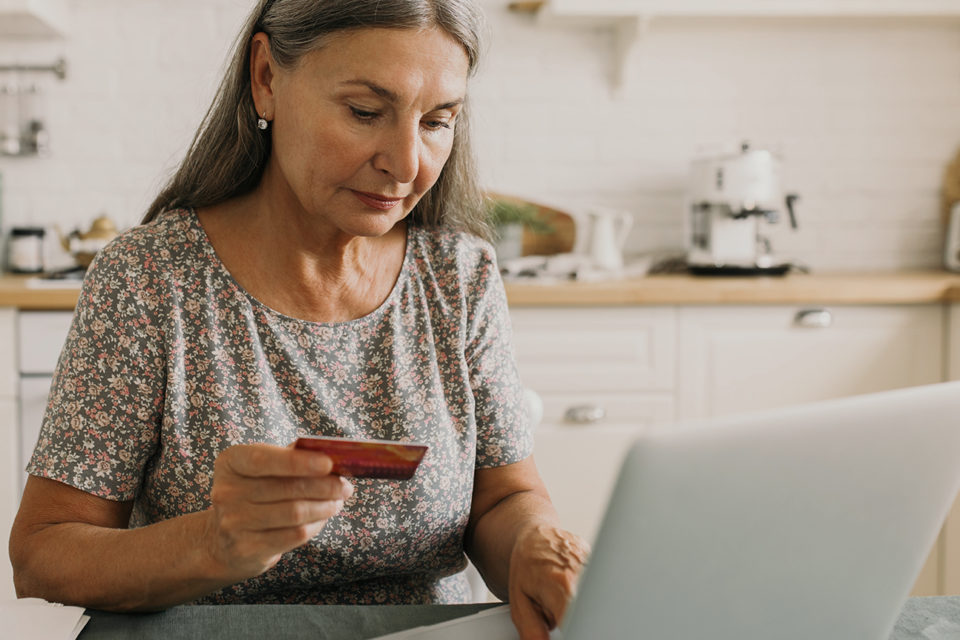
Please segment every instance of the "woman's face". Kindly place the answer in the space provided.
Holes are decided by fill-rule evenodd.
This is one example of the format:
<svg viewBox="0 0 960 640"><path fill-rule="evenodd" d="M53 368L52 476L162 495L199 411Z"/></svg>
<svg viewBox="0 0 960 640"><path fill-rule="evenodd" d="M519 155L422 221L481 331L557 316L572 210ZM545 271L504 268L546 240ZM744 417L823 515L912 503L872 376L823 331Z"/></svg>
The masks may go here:
<svg viewBox="0 0 960 640"><path fill-rule="evenodd" d="M320 49L307 54L293 71L283 71L274 64L258 66L258 59L268 59L267 47L254 41L253 58L254 92L258 110L272 120L272 155L265 178L282 202L308 218L310 224L325 223L352 236L380 236L408 214L426 191L434 184L451 151L455 124L465 96L468 62L464 49L444 31L433 28L424 30L396 29L361 29L334 34Z"/></svg>

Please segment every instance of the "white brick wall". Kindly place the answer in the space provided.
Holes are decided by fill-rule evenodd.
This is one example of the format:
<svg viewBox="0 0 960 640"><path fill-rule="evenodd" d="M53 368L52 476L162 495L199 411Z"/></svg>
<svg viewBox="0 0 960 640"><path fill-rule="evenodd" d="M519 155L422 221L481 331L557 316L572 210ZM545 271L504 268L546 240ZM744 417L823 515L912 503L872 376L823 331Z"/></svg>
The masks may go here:
<svg viewBox="0 0 960 640"><path fill-rule="evenodd" d="M612 91L613 45L609 32L599 28L545 27L506 10L506 0L484 0L490 24L489 50L473 86L476 138L485 183L492 188L576 208L598 203L631 211L638 220L628 242L632 251L682 246L684 180L691 156L701 147L749 140L782 153L788 187L800 193L798 234L779 230L774 247L819 269L876 269L936 267L940 261L939 187L945 165L960 146L960 26L957 22L858 20L655 20L629 62L627 83L619 93ZM2 224L86 225L102 209L126 225L134 224L184 150L208 102L233 37L252 1L240 0L73 0L71 35L62 42L0 41L0 62L48 62L63 54L70 71L65 83L43 77L54 156L46 159L0 159L3 181Z"/></svg>

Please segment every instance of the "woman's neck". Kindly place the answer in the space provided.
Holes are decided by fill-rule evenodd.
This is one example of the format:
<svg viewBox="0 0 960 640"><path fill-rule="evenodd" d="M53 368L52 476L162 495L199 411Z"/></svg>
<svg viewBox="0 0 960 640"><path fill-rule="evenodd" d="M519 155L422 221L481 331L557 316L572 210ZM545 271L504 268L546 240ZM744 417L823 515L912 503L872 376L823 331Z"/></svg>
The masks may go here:
<svg viewBox="0 0 960 640"><path fill-rule="evenodd" d="M389 295L400 273L406 246L406 224L403 220L384 236L372 238L349 236L338 231L325 230L322 225L308 225L300 216L285 214L249 196L235 199L198 211L198 217L224 267L245 290L265 305L286 315L312 321L331 322L353 319L366 315L381 305Z"/></svg>

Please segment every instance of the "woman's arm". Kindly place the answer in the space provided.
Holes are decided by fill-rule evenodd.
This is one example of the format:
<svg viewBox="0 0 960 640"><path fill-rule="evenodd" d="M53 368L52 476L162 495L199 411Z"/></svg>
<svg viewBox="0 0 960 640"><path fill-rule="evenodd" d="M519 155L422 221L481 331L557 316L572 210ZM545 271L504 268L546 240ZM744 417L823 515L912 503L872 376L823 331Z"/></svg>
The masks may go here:
<svg viewBox="0 0 960 640"><path fill-rule="evenodd" d="M588 552L586 544L578 537L560 529L556 513L531 456L518 463L476 471L474 491L465 544L468 553L493 593L511 603L511 614L522 640L547 640L549 630L559 624L574 593L576 582Z"/></svg>
<svg viewBox="0 0 960 640"><path fill-rule="evenodd" d="M351 484L330 473L331 460L322 454L266 445L241 445L226 450L216 459L211 509L135 529L126 528L133 503L109 501L49 479L29 477L11 534L9 547L17 595L107 610L156 610L183 603L267 570L277 562L283 553L303 544L318 533L352 493Z"/></svg>

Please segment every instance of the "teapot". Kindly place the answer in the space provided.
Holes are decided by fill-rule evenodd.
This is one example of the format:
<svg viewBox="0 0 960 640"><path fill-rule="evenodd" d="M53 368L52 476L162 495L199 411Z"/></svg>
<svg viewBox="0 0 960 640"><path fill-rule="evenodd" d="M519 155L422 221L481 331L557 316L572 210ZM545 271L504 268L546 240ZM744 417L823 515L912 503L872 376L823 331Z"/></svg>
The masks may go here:
<svg viewBox="0 0 960 640"><path fill-rule="evenodd" d="M85 268L89 266L97 252L105 246L119 234L118 230L114 222L107 215L101 215L93 221L89 230L82 232L76 229L65 236L58 226L54 226L64 250L71 254L75 260L80 266Z"/></svg>
<svg viewBox="0 0 960 640"><path fill-rule="evenodd" d="M617 271L624 267L623 252L627 236L633 224L633 217L630 213L594 208L578 216L576 235L577 245L574 252L588 257L593 268L604 270Z"/></svg>

